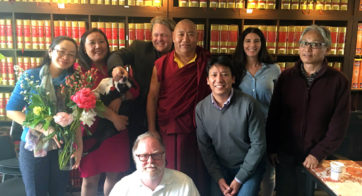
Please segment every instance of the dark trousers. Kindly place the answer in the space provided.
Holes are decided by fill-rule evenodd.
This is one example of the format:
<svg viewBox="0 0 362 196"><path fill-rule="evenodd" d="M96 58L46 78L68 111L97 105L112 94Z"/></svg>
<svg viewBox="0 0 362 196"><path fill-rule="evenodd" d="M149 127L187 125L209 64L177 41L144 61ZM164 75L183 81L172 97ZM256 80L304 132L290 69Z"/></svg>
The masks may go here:
<svg viewBox="0 0 362 196"><path fill-rule="evenodd" d="M64 196L66 192L66 187L68 183L69 179L69 171L60 171L58 161L58 150L49 151L46 157L39 157L35 158L32 151L24 149L25 142L20 142L19 164L22 175L22 178L24 183L27 196L47 196L49 193L49 196Z"/></svg>
<svg viewBox="0 0 362 196"><path fill-rule="evenodd" d="M279 164L276 165L276 195L279 196L301 196L305 195L305 191L306 175L303 170L302 167L303 167L301 163L297 161L295 157L287 154L281 153L279 153L278 156L279 160Z"/></svg>

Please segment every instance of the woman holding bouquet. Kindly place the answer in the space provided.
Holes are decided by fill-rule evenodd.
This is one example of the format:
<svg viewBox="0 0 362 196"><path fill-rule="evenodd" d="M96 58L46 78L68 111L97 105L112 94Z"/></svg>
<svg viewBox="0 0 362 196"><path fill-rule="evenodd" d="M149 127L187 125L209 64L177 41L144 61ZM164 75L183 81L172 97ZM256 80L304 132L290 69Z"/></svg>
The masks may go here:
<svg viewBox="0 0 362 196"><path fill-rule="evenodd" d="M101 142L99 147L85 155L82 160L80 166L80 172L83 179L81 193L82 196L96 196L100 177L100 174L105 173L105 180L103 190L106 196L109 194L114 185L119 179L122 172L126 172L129 168L129 148L128 133L126 129L128 122L128 117L124 115L119 115L118 110L120 106L121 98L119 95L110 100L110 104L104 103L109 106L106 107L106 111L101 114L105 119L98 118L90 128L90 130L95 136L96 131L107 132L115 130L115 133L105 139ZM84 72L94 67L97 71L97 77L94 83L93 89L96 88L103 78L108 77L106 62L110 54L108 41L105 34L100 29L93 29L83 34L80 42L79 55L79 64ZM131 98L138 95L136 94L128 93L133 91L127 91L126 97ZM93 141L84 140L84 148L88 149L87 145ZM83 132L83 139L86 133Z"/></svg>
<svg viewBox="0 0 362 196"><path fill-rule="evenodd" d="M18 123L23 125L30 115L37 115L42 112L42 107L34 107L33 111L29 107L31 103L27 102L26 92L38 92L33 84L39 82L40 88L45 90L46 94L43 98L49 100L49 103L55 103L52 109L56 112L61 112L65 111L64 99L60 92L60 85L64 83L65 77L73 73L73 65L75 62L77 54L77 45L75 41L68 37L61 36L55 38L51 44L47 54L45 56L43 62L39 67L25 71L18 80L6 107L8 117ZM67 185L69 176L69 171L63 171L59 170L58 159L58 150L59 144L57 138L46 140L36 140L36 137L30 137L38 134L39 138L43 138L53 133L55 129L51 126L47 129L42 127L47 123L43 121L44 124L39 123L33 128L29 128L24 126L20 144L19 163L27 196L61 196L65 195ZM73 168L78 168L81 157L83 144L82 143L80 128L78 130L75 141L77 145L77 149L74 154L76 162ZM53 120L51 115L49 121ZM40 144L41 150L37 148ZM25 106L25 113L22 111Z"/></svg>
<svg viewBox="0 0 362 196"><path fill-rule="evenodd" d="M271 58L267 51L265 38L262 32L257 28L248 28L244 30L239 39L234 56L234 64L239 70L238 74L240 74L240 83L239 87L244 93L248 94L254 98L259 102L266 121L269 106L275 83L280 73L280 68L272 62ZM266 159L266 169L261 188L263 196L272 196L275 185L275 173L274 168Z"/></svg>

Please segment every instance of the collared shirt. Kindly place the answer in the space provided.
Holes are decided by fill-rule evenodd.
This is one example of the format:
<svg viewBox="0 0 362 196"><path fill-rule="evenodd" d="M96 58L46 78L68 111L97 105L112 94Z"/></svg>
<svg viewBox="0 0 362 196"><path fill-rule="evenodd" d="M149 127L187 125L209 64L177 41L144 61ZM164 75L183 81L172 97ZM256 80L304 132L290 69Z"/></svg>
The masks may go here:
<svg viewBox="0 0 362 196"><path fill-rule="evenodd" d="M305 69L304 68L304 64L301 64L301 71L307 82L308 89L310 87L314 80L317 76L319 72L319 70L309 76Z"/></svg>
<svg viewBox="0 0 362 196"><path fill-rule="evenodd" d="M199 193L196 187L191 178L181 172L174 170L165 168L163 177L159 185L153 190L143 184L140 179L140 175L141 175L139 171L135 171L135 172L123 178L118 182L114 186L110 193L110 196L199 196Z"/></svg>
<svg viewBox="0 0 362 196"><path fill-rule="evenodd" d="M181 68L188 64L192 63L193 61L194 63L197 57L197 53L195 53L195 55L190 61L185 64L183 64L181 60L177 57L176 53L175 52L174 59L174 60L177 64L179 68Z"/></svg>
<svg viewBox="0 0 362 196"><path fill-rule="evenodd" d="M218 105L213 97L214 96L211 94L212 96L210 96L211 98L211 102L215 108L216 108L221 111L223 108L227 107L230 103L230 101L233 95L233 89L231 89L231 91L230 95L226 101L224 103L222 107L218 106Z"/></svg>
<svg viewBox="0 0 362 196"><path fill-rule="evenodd" d="M263 63L262 62L262 67L258 70L254 76L253 76L247 71L240 84L239 87L242 91L243 92L251 96L259 102L261 106L261 109L266 119L268 112L268 110L271 98L274 88L274 84L277 80L280 74L280 69L278 65L272 64L267 65Z"/></svg>

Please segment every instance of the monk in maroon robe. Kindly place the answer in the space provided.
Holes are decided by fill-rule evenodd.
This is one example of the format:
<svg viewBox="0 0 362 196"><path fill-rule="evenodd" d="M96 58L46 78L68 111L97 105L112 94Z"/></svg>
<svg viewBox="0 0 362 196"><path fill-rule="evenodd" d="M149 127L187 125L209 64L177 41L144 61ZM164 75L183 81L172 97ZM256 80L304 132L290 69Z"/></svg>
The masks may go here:
<svg viewBox="0 0 362 196"><path fill-rule="evenodd" d="M148 128L151 133L156 135L160 135L166 147L166 153L167 167L184 172L192 178L201 193L205 193L206 187L204 186L206 183L205 175L207 175L198 149L196 137L196 131L194 119L194 111L196 104L210 93L206 80L207 75L205 68L210 55L206 50L196 46L197 42L197 35L196 26L191 20L181 20L176 26L173 34L174 50L158 59L155 63L148 96L147 105Z"/></svg>

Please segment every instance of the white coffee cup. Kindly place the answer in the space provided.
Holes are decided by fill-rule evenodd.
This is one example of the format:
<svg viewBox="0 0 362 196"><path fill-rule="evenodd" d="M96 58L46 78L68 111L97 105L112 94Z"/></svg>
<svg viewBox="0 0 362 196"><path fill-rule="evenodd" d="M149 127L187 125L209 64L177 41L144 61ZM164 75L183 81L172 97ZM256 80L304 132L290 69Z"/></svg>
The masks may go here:
<svg viewBox="0 0 362 196"><path fill-rule="evenodd" d="M336 182L339 178L343 170L344 164L340 162L336 161L331 161L333 162L330 162L331 169L330 174L331 174L331 178L332 180L336 180Z"/></svg>

